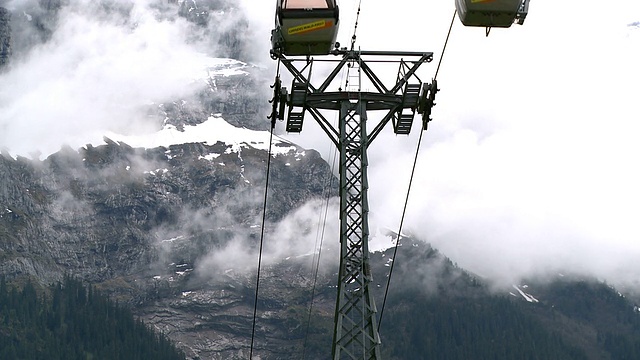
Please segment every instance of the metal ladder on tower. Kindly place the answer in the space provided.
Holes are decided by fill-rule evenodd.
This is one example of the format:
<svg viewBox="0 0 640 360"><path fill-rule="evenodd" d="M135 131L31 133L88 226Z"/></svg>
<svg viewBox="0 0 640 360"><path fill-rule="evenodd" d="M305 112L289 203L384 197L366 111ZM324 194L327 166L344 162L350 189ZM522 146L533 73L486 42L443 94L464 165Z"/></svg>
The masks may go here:
<svg viewBox="0 0 640 360"><path fill-rule="evenodd" d="M286 129L287 132L300 133L302 129L306 109L305 104L308 92L308 84L303 82L293 81L290 97L290 105L287 118Z"/></svg>
<svg viewBox="0 0 640 360"><path fill-rule="evenodd" d="M402 92L402 102L400 108L397 113L393 115L392 122L395 134L405 135L409 134L412 126L420 94L422 83L412 84L407 81ZM398 71L397 82L400 82L406 75L409 68L407 64L403 61L401 63Z"/></svg>

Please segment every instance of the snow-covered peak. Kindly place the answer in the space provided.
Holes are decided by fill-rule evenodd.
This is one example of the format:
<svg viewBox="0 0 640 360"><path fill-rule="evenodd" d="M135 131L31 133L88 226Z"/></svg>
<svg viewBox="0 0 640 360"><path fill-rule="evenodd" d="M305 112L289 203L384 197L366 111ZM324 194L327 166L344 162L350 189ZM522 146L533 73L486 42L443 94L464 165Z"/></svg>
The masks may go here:
<svg viewBox="0 0 640 360"><path fill-rule="evenodd" d="M123 135L112 133L106 135L110 139L125 143L133 147L148 148L167 147L174 145L189 143L203 143L207 145L213 145L220 142L230 145L232 151L239 151L242 147L268 151L270 135L269 131L258 131L232 126L219 115L213 115L204 122L193 126L185 126L182 132L172 125L167 125L161 130L155 133L140 135ZM272 155L285 154L299 149L289 142L274 135L272 150Z"/></svg>
<svg viewBox="0 0 640 360"><path fill-rule="evenodd" d="M210 58L205 65L207 72L208 78L212 78L220 76L225 76L223 77L238 75L245 75L249 74L245 71L249 66L245 63L237 60L225 58Z"/></svg>

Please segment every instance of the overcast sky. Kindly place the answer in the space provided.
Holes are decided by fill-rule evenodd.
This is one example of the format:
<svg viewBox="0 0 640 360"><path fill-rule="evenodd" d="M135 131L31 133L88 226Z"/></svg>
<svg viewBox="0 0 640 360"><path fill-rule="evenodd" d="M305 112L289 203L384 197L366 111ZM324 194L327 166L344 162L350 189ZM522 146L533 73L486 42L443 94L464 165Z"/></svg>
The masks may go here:
<svg viewBox="0 0 640 360"><path fill-rule="evenodd" d="M640 1L634 0L584 1L580 2L533 0L525 25L493 30L488 38L482 28L465 28L456 20L438 79L441 90L428 132L424 136L404 231L417 234L465 268L487 277L511 281L521 276L572 270L595 275L613 282L640 281L640 171L638 167L640 116L637 105L640 91ZM15 154L56 151L63 142L75 147L100 140L105 131L130 133L145 130L147 107L155 101L188 95L200 87L201 70L209 61L201 49L184 44L189 27L183 20L158 21L149 10L149 0L132 1L136 27L115 27L112 23L89 21L85 12L90 1L76 0L77 7L66 13L60 30L47 45L38 48L0 77L0 145ZM454 8L454 1L394 0L363 0L356 44L364 50L434 51L436 60L419 73L426 82L433 77ZM418 135L417 126L409 137L383 133L370 148L370 196L372 227L398 227ZM250 31L256 32L254 48L267 68L276 65L267 57L274 1L244 0L240 3L250 18ZM306 147L319 149L328 158L329 142L307 120L303 134L287 137ZM340 0L342 20L339 42L348 46L358 0ZM3 2L14 7L23 2Z"/></svg>

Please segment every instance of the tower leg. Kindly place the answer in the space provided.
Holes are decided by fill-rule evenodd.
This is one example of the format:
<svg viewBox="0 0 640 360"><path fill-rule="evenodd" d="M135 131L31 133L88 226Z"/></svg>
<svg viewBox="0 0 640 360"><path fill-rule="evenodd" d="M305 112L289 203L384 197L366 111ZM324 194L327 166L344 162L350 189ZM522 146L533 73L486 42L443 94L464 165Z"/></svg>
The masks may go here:
<svg viewBox="0 0 640 360"><path fill-rule="evenodd" d="M334 339L331 357L335 360L347 359L370 360L380 360L380 341L377 329L376 308L370 286L372 279L369 259L368 236L369 238L367 192L368 188L367 173L368 160L367 159L366 102L360 101L354 103L347 100L341 102L340 117L340 204L341 223L340 230L341 252L335 318Z"/></svg>

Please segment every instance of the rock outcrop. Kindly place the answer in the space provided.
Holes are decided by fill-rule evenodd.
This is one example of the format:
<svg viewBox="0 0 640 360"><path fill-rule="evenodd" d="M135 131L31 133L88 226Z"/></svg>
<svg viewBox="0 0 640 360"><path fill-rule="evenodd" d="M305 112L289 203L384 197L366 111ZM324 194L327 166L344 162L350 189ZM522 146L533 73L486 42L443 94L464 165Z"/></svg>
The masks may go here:
<svg viewBox="0 0 640 360"><path fill-rule="evenodd" d="M11 16L9 12L4 8L0 7L0 69L1 69L8 64L11 53L11 31L10 20Z"/></svg>
<svg viewBox="0 0 640 360"><path fill-rule="evenodd" d="M206 354L206 358L233 359L232 353L246 351L246 335L253 304L254 274L239 264L237 269L222 269L210 262L221 252L237 243L253 256L259 240L267 153L248 146L235 153L225 144L206 145L199 143L174 145L167 148L139 149L107 139L107 145L85 147L79 151L67 148L42 161L0 155L0 267L0 273L10 279L34 278L43 283L55 282L68 273L94 285L121 301L131 305L147 321L182 343L186 350L193 349L191 355ZM273 157L267 216L268 224L274 224L309 199L322 196L327 178L331 176L328 166L315 151L306 151L293 147L289 153ZM283 293L281 287L265 285L265 300L281 307L291 306L289 294ZM287 320L283 312L268 318L277 330ZM290 292L299 292L297 275L291 275L292 280L286 282ZM271 281L277 283L283 278L273 269ZM255 266L251 259L244 266Z"/></svg>

